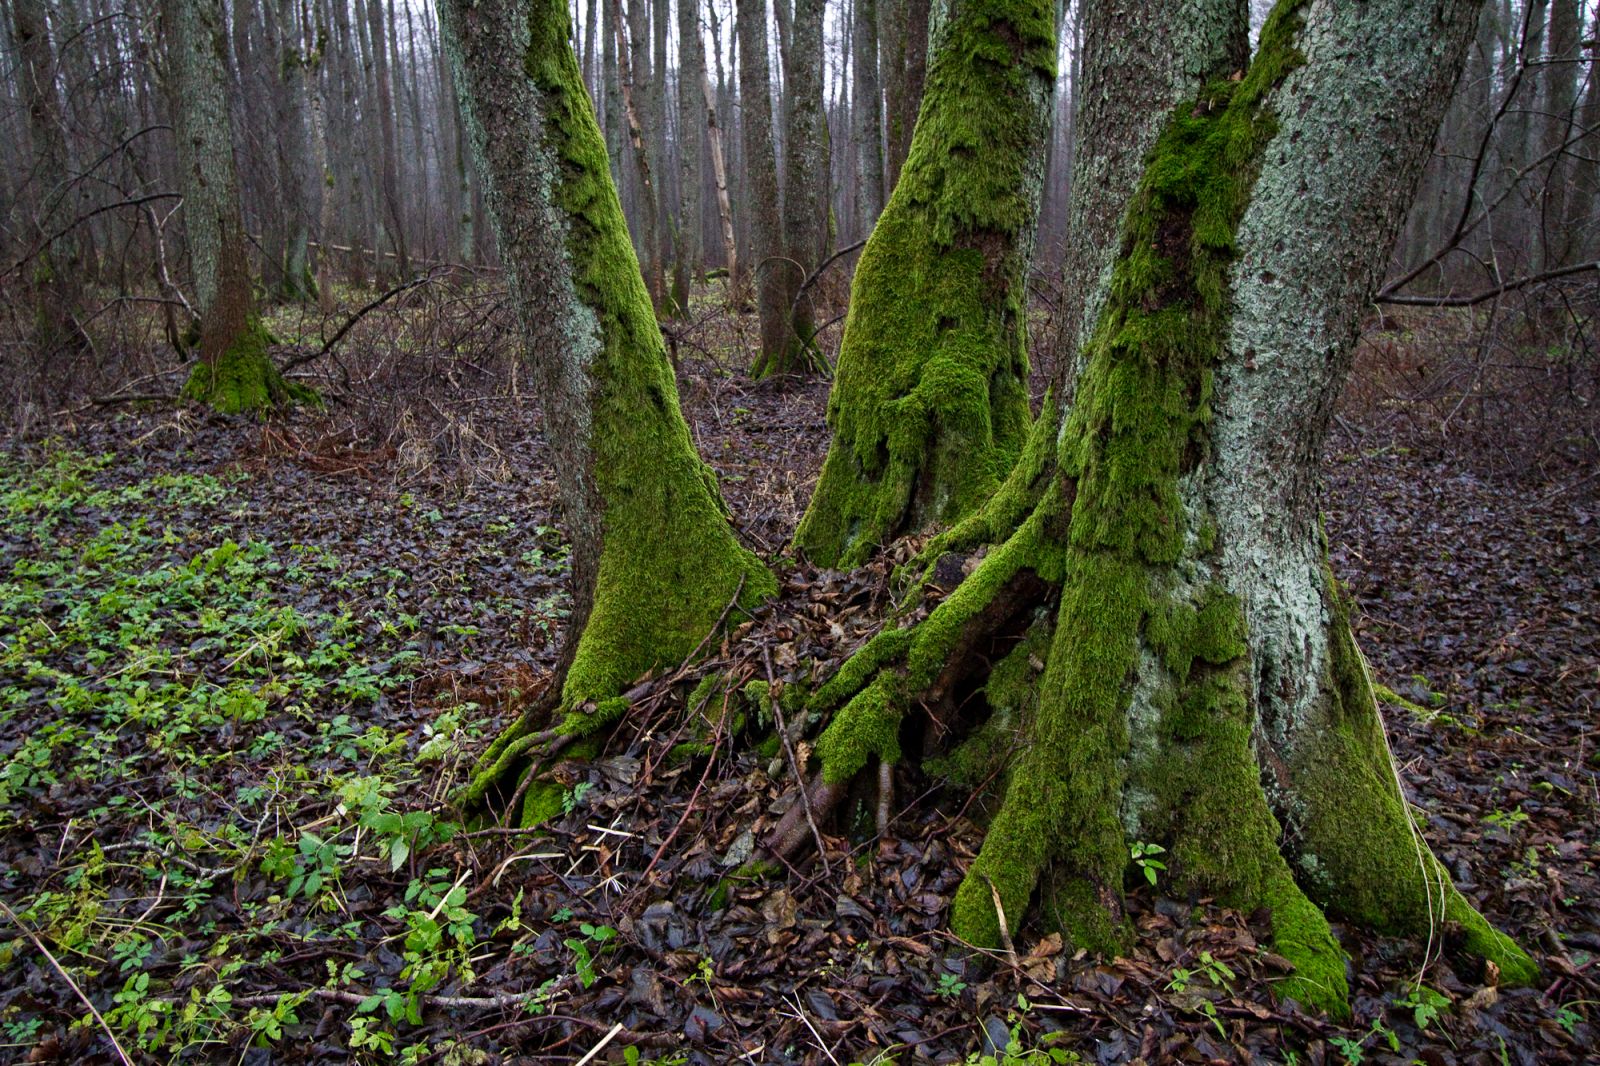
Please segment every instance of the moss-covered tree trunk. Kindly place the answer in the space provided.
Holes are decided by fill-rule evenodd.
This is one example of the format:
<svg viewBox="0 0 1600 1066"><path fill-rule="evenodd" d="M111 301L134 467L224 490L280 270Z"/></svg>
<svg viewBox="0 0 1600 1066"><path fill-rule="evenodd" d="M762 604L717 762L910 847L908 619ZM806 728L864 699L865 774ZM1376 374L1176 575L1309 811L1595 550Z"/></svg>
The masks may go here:
<svg viewBox="0 0 1600 1066"><path fill-rule="evenodd" d="M1282 991L1340 1015L1348 1011L1342 957L1325 914L1395 933L1434 936L1496 964L1504 981L1531 980L1534 964L1465 902L1427 847L1408 813L1342 594L1329 569L1315 501L1318 454L1351 358L1359 316L1377 282L1472 32L1475 0L1281 1L1269 19L1248 70L1212 81L1170 112L1126 212L1108 290L1084 342L1082 373L1058 434L1053 471L1035 506L921 622L879 635L816 695L816 707L841 706L817 747L833 788L875 760L898 761L902 724L914 707L950 750L933 766L958 782L993 781L985 840L956 897L951 924L966 940L990 945L1034 903L1078 945L1110 952L1127 940L1121 897L1133 841L1167 847L1169 890L1207 895L1246 910L1270 910L1276 950L1296 964ZM989 717L965 721L953 696L991 654L1005 653L983 682Z"/></svg>
<svg viewBox="0 0 1600 1066"><path fill-rule="evenodd" d="M770 573L734 536L712 473L695 452L678 405L675 381L607 163L606 148L569 42L565 0L450 0L439 9L486 198L519 313L525 354L539 375L546 430L556 456L566 532L571 541L573 607L562 699L565 736L591 735L627 709L619 693L653 666L673 667L705 637L736 596L748 606L776 590ZM519 722L497 741L466 797L470 802L517 778L534 758L539 723ZM531 788L524 817L537 816L544 796Z"/></svg>
<svg viewBox="0 0 1600 1066"><path fill-rule="evenodd" d="M1005 540L1029 514L1054 475L1062 417L1069 410L1087 350L1081 342L1093 329L1107 294L1124 215L1147 155L1174 105L1195 96L1207 81L1241 71L1248 61L1248 7L1242 0L1185 0L1170 4L1151 4L1138 0L1105 0L1084 7L1077 90L1073 95L1073 170L1066 245L1071 251L1063 265L1059 303L1054 307L1052 344L1058 356L1042 407L1021 455L1000 487L975 511L938 534L928 548L933 554L962 553ZM1140 42L1165 41L1160 49L1148 49Z"/></svg>
<svg viewBox="0 0 1600 1066"><path fill-rule="evenodd" d="M1039 202L1056 55L1052 0L952 0L936 19L927 81L909 159L857 266L828 414L833 437L822 474L795 541L816 562L851 566L897 535L960 519L988 498L1013 466L1028 431L1025 278Z"/></svg>
<svg viewBox="0 0 1600 1066"><path fill-rule="evenodd" d="M184 216L200 324L199 357L183 390L185 396L225 413L260 412L310 394L285 382L266 351L270 339L257 313L242 224L230 112L225 89L224 15L221 0L164 0L163 15L169 43L169 81L184 205Z"/></svg>

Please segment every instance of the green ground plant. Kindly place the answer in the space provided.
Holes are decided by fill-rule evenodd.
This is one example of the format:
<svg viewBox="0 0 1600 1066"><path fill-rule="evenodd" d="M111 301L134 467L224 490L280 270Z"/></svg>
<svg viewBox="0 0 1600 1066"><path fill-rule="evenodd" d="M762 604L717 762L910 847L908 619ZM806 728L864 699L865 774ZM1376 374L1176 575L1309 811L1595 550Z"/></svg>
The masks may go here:
<svg viewBox="0 0 1600 1066"><path fill-rule="evenodd" d="M461 828L435 801L452 789L481 716L472 702L446 697L435 717L408 731L374 713L398 689L413 684L424 641L468 644L475 629L471 616L428 634L396 594L412 577L398 566L363 568L317 543L281 543L263 537L238 489L247 475L233 470L152 474L136 456L86 454L53 444L0 457L0 827L13 832L46 795L90 796L71 821L57 863L36 880L0 873L16 917L81 985L112 987L104 1022L126 1048L151 1057L210 1057L228 1047L279 1045L303 1022L314 982L240 1005L234 988L279 984L277 964L301 945L394 941L404 965L387 979L352 964L330 974L328 987L377 1001L352 1017L346 1045L364 1055L416 1057L428 1048L403 1039L441 983L471 984L484 956L482 920L465 903L469 888L450 868L427 863ZM387 912L355 915L343 887L348 879L401 876L409 866L414 876ZM14 980L17 966L42 962L31 942L8 927L0 943L0 980ZM4 1018L7 1040L26 1047L49 1032L45 1015L24 1009ZM511 522L498 522L481 548L513 560L522 535ZM565 551L544 539L538 556L519 565L559 574Z"/></svg>

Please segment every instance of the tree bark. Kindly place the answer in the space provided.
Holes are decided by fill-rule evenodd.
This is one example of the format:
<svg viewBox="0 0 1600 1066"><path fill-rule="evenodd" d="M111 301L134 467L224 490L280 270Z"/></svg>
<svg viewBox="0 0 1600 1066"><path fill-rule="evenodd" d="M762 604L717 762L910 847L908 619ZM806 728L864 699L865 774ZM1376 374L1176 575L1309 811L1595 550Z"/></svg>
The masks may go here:
<svg viewBox="0 0 1600 1066"><path fill-rule="evenodd" d="M723 142L723 131L719 122L717 103L703 61L700 67L701 92L704 100L705 120L714 180L724 258L728 275L728 291L730 303L737 303L743 290L743 280L734 231Z"/></svg>
<svg viewBox="0 0 1600 1066"><path fill-rule="evenodd" d="M659 205L651 147L652 129L648 129L650 95L639 91L639 81L649 82L649 0L631 0L625 22L620 0L611 0L617 43L617 56L621 103L638 181L642 256L644 275L653 306L659 312L664 307L665 291Z"/></svg>
<svg viewBox="0 0 1600 1066"><path fill-rule="evenodd" d="M595 734L627 709L622 690L653 666L673 666L698 645L734 598L748 606L776 591L771 574L734 537L714 477L695 452L679 408L673 375L607 167L604 143L567 37L566 0L444 0L438 9L519 319L525 353L539 375L548 436L554 446L566 528L572 547L573 611L562 693L568 735ZM521 722L496 742L465 798L471 802L528 766L533 725ZM527 820L548 812L548 792L535 785L521 814Z"/></svg>
<svg viewBox="0 0 1600 1066"><path fill-rule="evenodd" d="M855 0L853 41L854 107L854 134L856 158L856 177L857 215L861 234L869 233L884 206L884 161L881 118L882 98L879 77L878 9L877 0Z"/></svg>
<svg viewBox="0 0 1600 1066"><path fill-rule="evenodd" d="M267 354L268 336L257 315L244 237L230 115L224 80L226 67L221 0L164 0L163 19L170 46L172 108L200 332L200 358L185 386L184 394L226 413L265 410L306 394L286 384Z"/></svg>
<svg viewBox="0 0 1600 1066"><path fill-rule="evenodd" d="M700 206L701 202L700 162L701 158L701 133L705 123L700 100L705 81L703 47L696 0L677 0L679 64L677 74L678 104L678 146L680 170L679 213L674 274L674 303L682 313L687 313L691 282L703 276ZM712 114L711 128L716 128Z"/></svg>
<svg viewBox="0 0 1600 1066"><path fill-rule="evenodd" d="M282 200L284 237L277 296L285 301L300 302L315 299L316 287L309 261L309 201L304 180L308 151L305 99L307 56L299 47L294 0L277 0L276 10L267 14L277 46L277 74L274 103L275 157Z"/></svg>
<svg viewBox="0 0 1600 1066"><path fill-rule="evenodd" d="M802 284L823 258L828 229L830 190L827 127L824 113L822 29L825 0L795 0L790 45L784 52L784 96L786 120L783 181L783 256L768 266L779 283L782 304L788 317L788 327L777 339L777 348L764 347L752 370L754 377L802 372L815 367L814 316L809 299L797 298Z"/></svg>
<svg viewBox="0 0 1600 1066"><path fill-rule="evenodd" d="M330 41L326 25L322 22L320 12L314 17L310 5L301 0L303 62L300 69L308 105L311 155L311 173L317 185L318 219L316 233L317 240L325 244L333 242L335 223L335 172L329 161L326 98L322 83ZM308 256L307 271L324 313L331 311L334 305L332 286L318 283L320 260Z"/></svg>
<svg viewBox="0 0 1600 1066"><path fill-rule="evenodd" d="M1582 0L1552 0L1549 57L1551 64L1545 71L1544 116L1546 135L1544 151L1557 153L1548 168L1540 230L1547 248L1545 262L1548 267L1559 267L1572 262L1573 241L1583 220L1593 208L1592 204L1575 210L1572 203L1576 157L1574 146L1564 147L1574 138L1577 106L1578 76L1582 69L1580 39L1583 22Z"/></svg>
<svg viewBox="0 0 1600 1066"><path fill-rule="evenodd" d="M1042 171L1055 69L1054 7L1051 0L953 0L939 32L911 158L857 265L828 417L834 436L817 486L794 544L823 565L854 565L898 535L961 519L983 503L1013 467L1028 431L1025 278L1042 185Z"/></svg>
<svg viewBox="0 0 1600 1066"><path fill-rule="evenodd" d="M380 135L380 153L379 168L385 229L388 233L400 277L409 277L411 272L399 185L397 136L389 53L384 13L384 0L366 0L373 68L374 102Z"/></svg>
<svg viewBox="0 0 1600 1066"><path fill-rule="evenodd" d="M56 81L56 64L42 0L13 0L12 29L20 61L17 71L33 149L31 173L23 181L28 194L28 222L37 251L28 270L32 298L38 302L32 325L32 343L41 365L65 347L81 347L86 340L75 316L81 300L79 241L70 227L70 209L60 211L65 195L56 185L69 175L65 136Z"/></svg>
<svg viewBox="0 0 1600 1066"><path fill-rule="evenodd" d="M767 51L766 6L764 0L736 0L736 26L739 54L738 82L743 152L747 179L746 214L749 237L751 270L756 290L761 339L761 357L781 350L789 328L783 295L777 171L773 135L770 76Z"/></svg>
<svg viewBox="0 0 1600 1066"><path fill-rule="evenodd" d="M885 24L880 36L885 57L887 190L891 196L909 152L925 85L930 21L930 0L883 0L879 10Z"/></svg>
<svg viewBox="0 0 1600 1066"><path fill-rule="evenodd" d="M1295 964L1282 994L1348 1017L1343 958L1324 913L1391 933L1433 935L1445 926L1464 951L1495 963L1505 984L1532 981L1537 967L1457 893L1411 820L1377 710L1366 665L1350 633L1347 601L1331 575L1316 508L1317 459L1351 360L1360 319L1377 284L1471 36L1477 0L1372 0L1362 5L1282 0L1264 27L1255 57L1235 81L1223 72L1169 113L1124 214L1109 286L1087 339L1083 370L1056 440L1055 474L1024 522L968 569L927 553L926 595L939 597L938 574L969 571L921 622L881 633L814 696L813 712L843 705L817 744L825 781L837 787L874 761L898 761L901 717L920 705L936 735L964 737L935 768L958 783L1003 782L983 798L992 814L983 846L954 898L953 932L979 946L999 943L1002 919L1015 928L1037 888L1046 917L1080 947L1115 952L1129 937L1121 901L1132 841L1165 846L1169 889L1271 914L1275 951ZM1000 659L983 683L989 719L964 722L953 690L992 655ZM1101 56L1142 50L1143 41L1115 39ZM935 114L936 58L922 125Z"/></svg>

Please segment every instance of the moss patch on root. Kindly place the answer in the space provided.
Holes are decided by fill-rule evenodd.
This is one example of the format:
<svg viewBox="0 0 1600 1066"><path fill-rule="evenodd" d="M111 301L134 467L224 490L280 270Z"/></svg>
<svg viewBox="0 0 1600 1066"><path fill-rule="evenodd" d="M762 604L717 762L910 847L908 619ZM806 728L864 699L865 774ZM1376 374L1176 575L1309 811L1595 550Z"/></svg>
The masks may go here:
<svg viewBox="0 0 1600 1066"><path fill-rule="evenodd" d="M1462 896L1421 835L1399 787L1366 667L1350 631L1348 602L1331 573L1327 574L1334 640L1325 719L1302 750L1295 752L1290 766L1295 801L1291 805L1292 844L1303 882L1329 913L1383 932L1442 940L1445 933L1459 935L1459 947L1468 954L1495 964L1505 985L1529 984L1539 975L1536 963L1511 939L1498 931Z"/></svg>

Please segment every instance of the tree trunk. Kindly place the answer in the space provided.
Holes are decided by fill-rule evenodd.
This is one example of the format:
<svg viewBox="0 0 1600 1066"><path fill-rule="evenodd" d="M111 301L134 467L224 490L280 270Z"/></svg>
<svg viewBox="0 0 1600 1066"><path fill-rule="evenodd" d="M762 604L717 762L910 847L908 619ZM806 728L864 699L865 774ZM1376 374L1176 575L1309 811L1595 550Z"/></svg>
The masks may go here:
<svg viewBox="0 0 1600 1066"><path fill-rule="evenodd" d="M567 735L594 734L626 710L623 688L654 666L673 666L694 650L735 598L748 606L776 591L773 577L735 538L712 473L696 455L678 405L675 382L607 167L604 143L567 36L566 0L508 0L494 4L444 0L439 9L493 223L519 315L525 354L539 375L548 436L553 445L572 560L573 609L562 694ZM536 735L521 722L497 741L466 797L470 803L524 770ZM559 786L529 788L524 821L548 814L552 797L559 810Z"/></svg>
<svg viewBox="0 0 1600 1066"><path fill-rule="evenodd" d="M701 91L704 100L706 128L714 179L719 221L728 280L727 290L731 304L741 299L743 284L734 232L723 144L723 131L718 121L717 103L703 61L700 66Z"/></svg>
<svg viewBox="0 0 1600 1066"><path fill-rule="evenodd" d="M649 95L639 93L639 79L648 82L649 36L649 0L631 0L625 22L620 0L611 0L617 41L617 55L621 102L638 182L641 247L644 275L652 306L659 312L664 306L665 292L662 247L655 174L650 145L655 132L647 128Z"/></svg>
<svg viewBox="0 0 1600 1066"><path fill-rule="evenodd" d="M953 522L983 504L1010 470L1028 432L1025 278L1038 206L1055 68L1053 0L954 0L941 23L911 158L858 263L828 416L833 438L818 485L794 541L812 560L825 565L854 565L899 534Z"/></svg>
<svg viewBox="0 0 1600 1066"><path fill-rule="evenodd" d="M806 371L816 365L814 316L809 298L797 299L801 285L823 258L827 235L830 200L828 137L824 111L822 31L825 0L796 0L789 47L784 53L786 121L784 158L783 229L783 257L767 266L780 284L781 302L789 322L773 349L764 346L751 372L757 377Z"/></svg>
<svg viewBox="0 0 1600 1066"><path fill-rule="evenodd" d="M1570 217L1583 222L1574 239L1574 257L1592 259L1600 250L1600 243L1597 239L1596 213L1600 211L1600 48L1591 48L1587 64L1587 77L1579 112L1579 129L1584 131L1573 147L1578 158L1574 168L1574 189L1569 205Z"/></svg>
<svg viewBox="0 0 1600 1066"><path fill-rule="evenodd" d="M770 78L767 47L765 0L736 0L736 26L739 54L738 82L743 152L747 177L746 215L749 235L751 271L756 288L762 354L780 351L788 330L787 309L783 296L777 173L773 137Z"/></svg>
<svg viewBox="0 0 1600 1066"><path fill-rule="evenodd" d="M275 13L266 17L273 20L278 42L278 74L274 117L277 135L275 141L276 161L284 211L284 249L278 293L279 298L293 303L315 299L316 287L309 262L309 200L304 180L308 151L305 99L308 57L300 48L296 29L295 0L278 0Z"/></svg>
<svg viewBox="0 0 1600 1066"><path fill-rule="evenodd" d="M703 47L696 0L677 0L679 65L677 75L678 105L678 144L680 171L679 212L674 278L674 302L682 314L687 314L691 282L703 276L703 258L701 248L701 185L700 178L702 111L699 101L705 81Z"/></svg>
<svg viewBox="0 0 1600 1066"><path fill-rule="evenodd" d="M201 321L200 358L185 386L184 395L227 413L262 411L306 396L306 390L288 386L267 354L268 336L257 315L244 238L230 114L224 82L225 56L221 0L164 0L163 17L170 45L172 108L197 309Z"/></svg>
<svg viewBox="0 0 1600 1066"><path fill-rule="evenodd" d="M925 85L930 17L930 0L883 0L879 10L885 27L880 36L885 58L887 190L891 196L909 152Z"/></svg>
<svg viewBox="0 0 1600 1066"><path fill-rule="evenodd" d="M602 62L602 79L604 84L605 116L604 133L611 173L620 193L623 181L620 86L620 78L617 67L616 55L621 38L615 33L608 30L611 25L610 5L607 1L600 15L601 21L597 27L601 40Z"/></svg>
<svg viewBox="0 0 1600 1066"><path fill-rule="evenodd" d="M335 172L329 161L328 149L326 97L321 84L329 41L325 24L321 20L320 11L314 19L310 6L302 2L302 54L305 58L301 67L303 87L308 103L311 155L311 173L318 186L318 220L316 234L318 241L324 244L332 243L334 238L335 194ZM321 310L325 313L332 311L335 302L331 285L318 284L320 259L308 257L307 269L308 276L317 293Z"/></svg>
<svg viewBox="0 0 1600 1066"><path fill-rule="evenodd" d="M380 177L384 222L395 256L395 265L401 277L409 277L411 272L399 188L397 139L389 53L384 13L384 0L366 0L373 68L374 102L380 135ZM382 273L382 259L378 264Z"/></svg>
<svg viewBox="0 0 1600 1066"><path fill-rule="evenodd" d="M41 0L14 0L12 11L13 34L21 63L16 68L33 148L31 179L25 179L32 244L36 250L28 273L32 299L38 303L32 322L32 342L41 366L64 347L80 347L87 341L75 316L82 298L79 242L72 229L72 206L69 202L63 211L64 194L58 186L69 174L66 142L56 81L56 64Z"/></svg>
<svg viewBox="0 0 1600 1066"><path fill-rule="evenodd" d="M855 0L853 46L854 99L853 126L856 157L856 178L857 214L861 234L869 233L884 207L884 164L881 116L882 101L879 78L879 48L877 32L878 9L876 0Z"/></svg>
<svg viewBox="0 0 1600 1066"><path fill-rule="evenodd" d="M1572 262L1573 242L1582 220L1592 208L1575 211L1571 205L1577 159L1573 146L1567 146L1576 134L1578 76L1582 69L1580 39L1583 20L1582 0L1552 0L1550 24L1550 65L1545 72L1545 153L1556 153L1547 171L1546 190L1541 221L1543 238L1547 248L1546 264L1554 269Z"/></svg>
<svg viewBox="0 0 1600 1066"><path fill-rule="evenodd" d="M1282 993L1347 1017L1344 961L1323 912L1392 933L1435 935L1497 965L1501 982L1528 983L1536 967L1457 893L1410 819L1342 593L1331 575L1316 508L1317 458L1351 361L1360 318L1375 288L1471 36L1476 0L1373 0L1361 5L1283 0L1264 26L1255 58L1237 81L1222 75L1169 113L1123 219L1119 250L1056 446L1056 472L1029 516L916 625L882 632L814 696L812 711L846 702L818 743L825 781L837 787L875 760L898 761L901 716L920 703L938 735L965 737L936 768L958 782L996 780L987 835L954 900L953 932L976 945L997 945L1004 920L1015 929L1037 888L1045 915L1079 947L1113 952L1128 939L1121 895L1133 841L1164 845L1169 891L1271 912L1275 950L1296 966ZM988 721L964 723L952 691L990 656L1003 657L984 682ZM1141 40L1099 41L1111 58L1142 49ZM936 59L922 125L935 114ZM948 559L934 561L933 574L963 572Z"/></svg>

